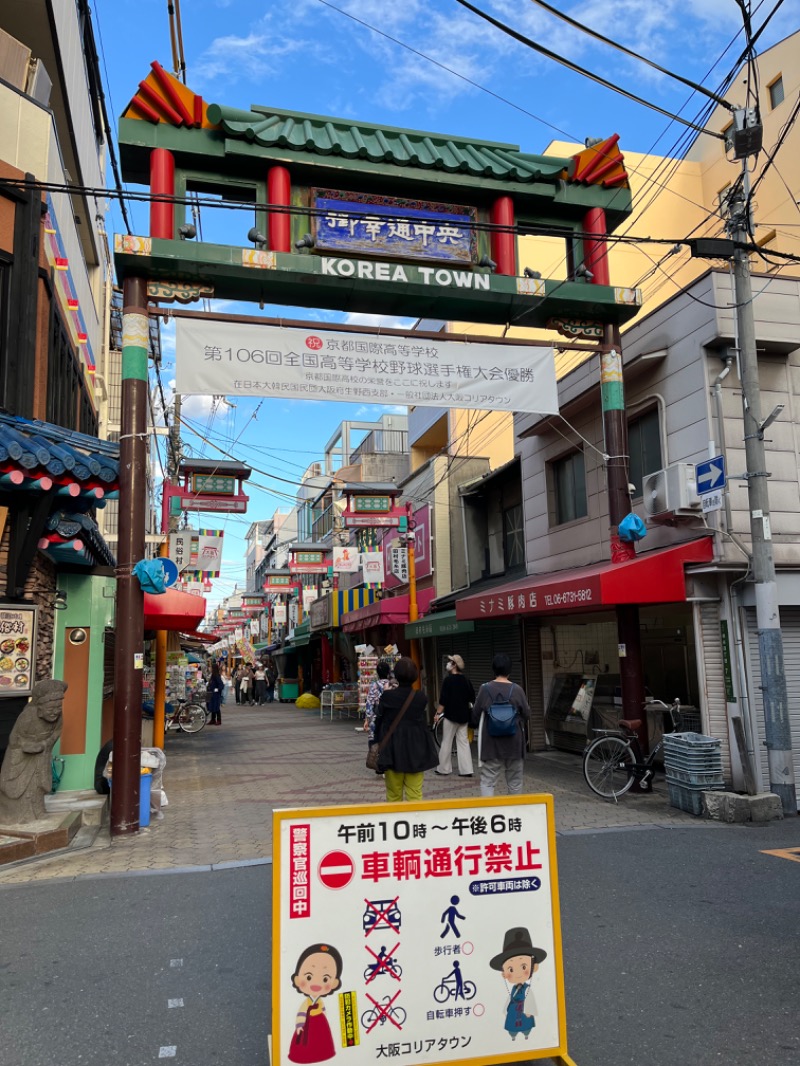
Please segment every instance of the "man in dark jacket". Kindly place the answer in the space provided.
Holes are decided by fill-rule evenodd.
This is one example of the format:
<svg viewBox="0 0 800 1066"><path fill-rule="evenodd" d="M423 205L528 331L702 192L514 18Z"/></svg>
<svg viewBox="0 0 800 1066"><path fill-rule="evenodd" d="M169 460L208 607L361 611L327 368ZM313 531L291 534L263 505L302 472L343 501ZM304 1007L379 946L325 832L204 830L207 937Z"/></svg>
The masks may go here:
<svg viewBox="0 0 800 1066"><path fill-rule="evenodd" d="M509 794L520 794L523 789L523 772L526 744L524 724L530 720L530 709L523 689L517 684L511 682L508 676L511 668L510 657L504 653L498 653L493 660L494 681L484 684L479 691L472 712L472 723L479 728L479 759L481 763L481 796L493 796L499 778L504 774ZM503 701L511 703L517 711L514 734L507 736L491 736L486 716L493 703Z"/></svg>
<svg viewBox="0 0 800 1066"><path fill-rule="evenodd" d="M386 801L391 802L421 800L424 771L437 766L438 756L427 720L427 699L421 691L414 692L412 686L418 676L417 667L410 658L401 657L394 666L394 675L398 687L385 690L378 704L375 721L375 739L379 744L384 740L410 697L410 703L383 747L379 759L379 770L385 771Z"/></svg>

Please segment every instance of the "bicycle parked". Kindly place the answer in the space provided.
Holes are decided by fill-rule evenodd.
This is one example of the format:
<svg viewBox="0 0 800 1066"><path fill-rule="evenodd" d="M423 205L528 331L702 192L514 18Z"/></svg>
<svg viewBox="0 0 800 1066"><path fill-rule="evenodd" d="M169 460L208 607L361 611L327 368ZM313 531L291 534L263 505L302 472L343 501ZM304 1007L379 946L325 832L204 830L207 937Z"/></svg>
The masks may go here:
<svg viewBox="0 0 800 1066"><path fill-rule="evenodd" d="M663 746L662 739L647 758L643 758L637 732L642 723L641 719L619 721L617 730L593 730L597 735L586 747L583 754L583 775L589 787L602 798L616 801L638 781L644 787L650 786L655 773L654 764ZM673 732L678 728L681 718L681 702L677 697L670 706L657 698L646 701L645 708L661 707L670 716L672 727L668 732Z"/></svg>
<svg viewBox="0 0 800 1066"><path fill-rule="evenodd" d="M165 703L165 732L172 731L181 731L191 734L196 733L203 729L207 720L207 709L204 705L184 699ZM154 703L143 703L142 707L144 718L154 718Z"/></svg>

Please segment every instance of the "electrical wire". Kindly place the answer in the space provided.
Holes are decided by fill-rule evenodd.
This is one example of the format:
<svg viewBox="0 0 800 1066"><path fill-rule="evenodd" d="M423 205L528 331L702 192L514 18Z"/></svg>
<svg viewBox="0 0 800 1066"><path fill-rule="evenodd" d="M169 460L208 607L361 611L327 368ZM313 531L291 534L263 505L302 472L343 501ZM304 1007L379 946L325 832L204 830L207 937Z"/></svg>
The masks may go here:
<svg viewBox="0 0 800 1066"><path fill-rule="evenodd" d="M487 13L476 7L467 0L454 0L458 4L525 46L566 68L632 101L682 124L696 131L718 139L724 139L723 135L697 125L617 85L569 60L538 43Z"/></svg>
<svg viewBox="0 0 800 1066"><path fill-rule="evenodd" d="M529 0L534 4L564 22L583 33L605 44L679 82L706 96L711 100L720 105L732 110L733 106L726 100L705 87L670 70L596 31L542 0Z"/></svg>

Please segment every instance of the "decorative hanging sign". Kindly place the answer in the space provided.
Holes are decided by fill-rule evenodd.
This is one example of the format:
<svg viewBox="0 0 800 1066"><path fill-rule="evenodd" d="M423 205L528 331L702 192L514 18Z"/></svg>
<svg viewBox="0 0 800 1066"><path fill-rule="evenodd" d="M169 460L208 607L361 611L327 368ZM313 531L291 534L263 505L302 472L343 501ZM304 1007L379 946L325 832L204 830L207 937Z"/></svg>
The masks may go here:
<svg viewBox="0 0 800 1066"><path fill-rule="evenodd" d="M335 573L354 573L358 571L360 562L359 557L359 553L355 547L349 545L347 546L339 546L333 548L333 569Z"/></svg>

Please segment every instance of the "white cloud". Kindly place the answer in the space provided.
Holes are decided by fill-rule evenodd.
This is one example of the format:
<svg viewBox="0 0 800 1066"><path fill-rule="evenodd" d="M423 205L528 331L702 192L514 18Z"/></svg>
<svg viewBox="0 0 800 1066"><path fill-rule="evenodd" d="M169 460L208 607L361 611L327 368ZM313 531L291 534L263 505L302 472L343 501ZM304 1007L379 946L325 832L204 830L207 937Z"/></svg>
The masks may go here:
<svg viewBox="0 0 800 1066"><path fill-rule="evenodd" d="M278 74L284 59L306 47L304 40L263 33L251 32L246 36L229 35L216 38L193 65L193 78L200 84L224 78L230 85L240 80L260 80Z"/></svg>
<svg viewBox="0 0 800 1066"><path fill-rule="evenodd" d="M361 326L379 329L409 329L417 319L408 317L396 316L378 315L356 312L352 312L345 315L344 324L352 326Z"/></svg>

